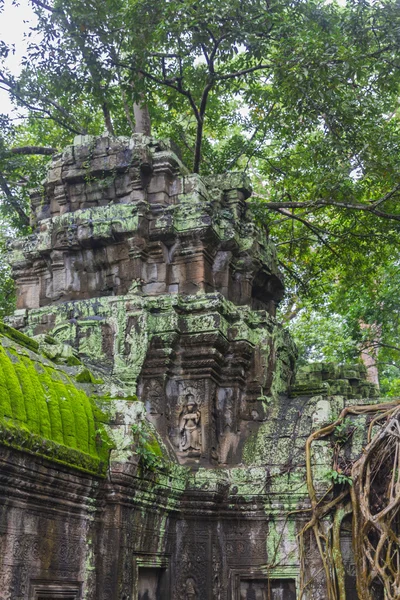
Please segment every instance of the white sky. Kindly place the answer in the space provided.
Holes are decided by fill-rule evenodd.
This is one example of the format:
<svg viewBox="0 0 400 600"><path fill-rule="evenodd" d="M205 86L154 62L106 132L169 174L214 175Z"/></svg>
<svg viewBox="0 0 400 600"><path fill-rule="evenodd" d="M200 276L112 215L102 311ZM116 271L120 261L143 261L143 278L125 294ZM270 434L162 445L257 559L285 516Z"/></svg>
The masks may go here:
<svg viewBox="0 0 400 600"><path fill-rule="evenodd" d="M15 54L10 54L7 61L7 66L13 74L17 74L20 69L20 63L25 51L26 45L24 38L24 34L28 31L30 26L35 23L35 16L29 4L28 0L19 0L17 7L12 5L12 0L4 0L4 5L4 9L0 14L0 39L9 44L15 44ZM0 113L10 114L13 108L6 92L0 89ZM3 6L3 1L0 0L0 6Z"/></svg>

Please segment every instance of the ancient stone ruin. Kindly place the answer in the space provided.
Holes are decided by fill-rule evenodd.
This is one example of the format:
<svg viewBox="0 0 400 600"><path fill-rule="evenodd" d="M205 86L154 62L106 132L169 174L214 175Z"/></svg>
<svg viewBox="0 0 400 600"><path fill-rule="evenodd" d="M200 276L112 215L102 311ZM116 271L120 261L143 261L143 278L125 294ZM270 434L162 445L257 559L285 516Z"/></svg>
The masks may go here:
<svg viewBox="0 0 400 600"><path fill-rule="evenodd" d="M312 365L294 380L296 351L288 334L275 319L275 310L285 291L268 231L255 224L247 200L251 192L248 179L238 172L209 178L188 173L172 145L139 135L132 138L81 137L54 158L42 191L32 194L33 235L11 242L11 261L18 292L18 309L0 331L0 453L1 459L0 600L297 600L327 600L326 581L317 545L308 540L303 548L298 536L308 519L309 500L306 484L305 443L312 430L332 420L350 403L370 402L377 394L361 366ZM339 524L347 600L357 599L349 522L345 515ZM330 440L320 440L313 455L313 472L319 491L330 487L325 476L333 453ZM353 454L362 451L363 431L354 432L351 445Z"/></svg>

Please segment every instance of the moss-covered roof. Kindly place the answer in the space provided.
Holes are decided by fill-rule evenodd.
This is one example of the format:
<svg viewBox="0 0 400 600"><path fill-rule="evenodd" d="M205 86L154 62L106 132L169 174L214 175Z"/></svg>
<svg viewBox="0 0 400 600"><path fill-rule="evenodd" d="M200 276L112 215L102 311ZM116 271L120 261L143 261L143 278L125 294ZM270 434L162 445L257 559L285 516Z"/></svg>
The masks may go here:
<svg viewBox="0 0 400 600"><path fill-rule="evenodd" d="M39 353L39 347L36 341L0 322L0 444L11 446L17 449L44 456L54 461L97 474L104 474L107 465L110 443L102 424L103 416L83 390L79 389L71 377L60 367Z"/></svg>

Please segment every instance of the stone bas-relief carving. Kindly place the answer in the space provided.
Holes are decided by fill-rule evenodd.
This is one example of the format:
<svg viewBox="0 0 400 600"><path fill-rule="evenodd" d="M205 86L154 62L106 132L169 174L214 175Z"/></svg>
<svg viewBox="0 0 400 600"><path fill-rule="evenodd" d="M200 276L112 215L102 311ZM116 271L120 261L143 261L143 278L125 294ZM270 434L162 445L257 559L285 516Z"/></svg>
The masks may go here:
<svg viewBox="0 0 400 600"><path fill-rule="evenodd" d="M198 599L198 595L197 586L195 581L194 578L190 577L186 579L185 588L185 600L196 600Z"/></svg>
<svg viewBox="0 0 400 600"><path fill-rule="evenodd" d="M204 177L187 172L171 144L144 137L116 138L80 137L53 160L43 191L32 194L33 234L11 242L13 272L18 292L18 309L9 322L19 331L0 329L0 600L32 600L36 584L49 590L76 589L79 600L295 600L300 560L297 535L305 523L308 501L305 490L304 445L310 432L352 402L352 393L362 398L377 396L359 368L314 366L293 385L296 351L288 333L275 320L275 310L284 290L274 248L265 230L252 222L249 180L241 173ZM316 545L306 539L305 555L310 582L302 600L326 600L326 587ZM322 439L313 458L322 471L328 470L333 449Z"/></svg>
<svg viewBox="0 0 400 600"><path fill-rule="evenodd" d="M180 439L179 448L181 452L200 453L201 449L201 429L200 425L201 415L196 403L192 394L187 394L183 413L180 418Z"/></svg>
<svg viewBox="0 0 400 600"><path fill-rule="evenodd" d="M163 396L164 396L162 383L154 380L150 380L145 383L143 391L143 399L145 403L147 411L150 415L158 415L163 412Z"/></svg>
<svg viewBox="0 0 400 600"><path fill-rule="evenodd" d="M312 417L313 427L318 428L330 422L331 412L331 407L329 401L321 398L318 401L316 405L316 409Z"/></svg>

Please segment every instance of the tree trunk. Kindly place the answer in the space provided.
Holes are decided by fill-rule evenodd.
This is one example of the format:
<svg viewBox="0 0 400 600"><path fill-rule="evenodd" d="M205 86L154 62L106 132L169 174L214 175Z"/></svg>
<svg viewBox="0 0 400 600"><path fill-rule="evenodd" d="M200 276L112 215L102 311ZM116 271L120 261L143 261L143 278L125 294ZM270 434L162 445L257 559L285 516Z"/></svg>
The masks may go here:
<svg viewBox="0 0 400 600"><path fill-rule="evenodd" d="M195 153L193 169L193 173L199 173L201 158L201 152L203 132L204 121L202 116L198 120L197 127L196 140Z"/></svg>
<svg viewBox="0 0 400 600"><path fill-rule="evenodd" d="M135 125L134 132L143 134L147 136L151 136L151 126L150 117L147 104L143 103L143 104L134 103L133 107L134 111Z"/></svg>
<svg viewBox="0 0 400 600"><path fill-rule="evenodd" d="M108 105L106 101L104 101L102 106L103 114L106 126L107 131L113 138L115 135L115 133L111 117L111 114Z"/></svg>
<svg viewBox="0 0 400 600"><path fill-rule="evenodd" d="M379 377L377 365L377 351L381 335L379 326L375 324L367 324L360 320L360 328L368 333L368 336L372 343L365 342L361 350L361 359L367 370L367 380L372 383L373 383L379 387Z"/></svg>

